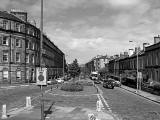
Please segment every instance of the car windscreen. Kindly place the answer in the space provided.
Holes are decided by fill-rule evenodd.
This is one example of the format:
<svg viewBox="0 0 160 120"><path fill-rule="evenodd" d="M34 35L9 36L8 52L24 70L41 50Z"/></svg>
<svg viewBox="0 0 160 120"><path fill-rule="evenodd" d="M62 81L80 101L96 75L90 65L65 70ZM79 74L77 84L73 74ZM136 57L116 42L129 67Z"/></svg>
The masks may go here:
<svg viewBox="0 0 160 120"><path fill-rule="evenodd" d="M98 77L98 75L97 74L93 74L90 76L94 77Z"/></svg>

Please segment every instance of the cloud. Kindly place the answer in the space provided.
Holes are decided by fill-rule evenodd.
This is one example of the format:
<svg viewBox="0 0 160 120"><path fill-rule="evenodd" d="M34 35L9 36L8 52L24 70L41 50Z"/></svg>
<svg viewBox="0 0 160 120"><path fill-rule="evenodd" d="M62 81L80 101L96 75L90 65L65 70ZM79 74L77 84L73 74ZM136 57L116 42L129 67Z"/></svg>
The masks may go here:
<svg viewBox="0 0 160 120"><path fill-rule="evenodd" d="M1 0L0 9L4 9L5 10L8 5L11 1L9 0Z"/></svg>
<svg viewBox="0 0 160 120"><path fill-rule="evenodd" d="M106 54L113 55L127 50L131 47L128 41L131 40L139 41L139 45L145 41L153 42L153 37L159 33L160 29L160 17L158 16L160 13L159 4L160 4L159 0L105 0L44 0L44 32L46 32L49 37L64 53L68 54L70 61L73 61L70 59L78 58L80 62L85 62L98 54ZM26 10L29 14L30 18L35 19L39 22L40 20L40 0L2 0L0 6L1 9L6 9L15 8L22 9Z"/></svg>
<svg viewBox="0 0 160 120"><path fill-rule="evenodd" d="M113 6L129 6L136 5L141 1L139 0L108 0L109 3Z"/></svg>

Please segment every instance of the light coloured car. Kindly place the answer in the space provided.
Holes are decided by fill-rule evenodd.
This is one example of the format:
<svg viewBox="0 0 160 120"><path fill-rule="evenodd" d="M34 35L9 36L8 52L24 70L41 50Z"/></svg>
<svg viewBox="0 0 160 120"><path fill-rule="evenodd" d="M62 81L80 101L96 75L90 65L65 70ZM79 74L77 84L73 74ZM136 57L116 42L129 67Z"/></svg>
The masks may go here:
<svg viewBox="0 0 160 120"><path fill-rule="evenodd" d="M121 85L120 81L115 80L114 83L116 87L120 87Z"/></svg>
<svg viewBox="0 0 160 120"><path fill-rule="evenodd" d="M63 83L64 81L62 78L58 78L56 81L59 83Z"/></svg>
<svg viewBox="0 0 160 120"><path fill-rule="evenodd" d="M51 79L50 81L49 79L47 82L48 85L51 85L52 83Z"/></svg>

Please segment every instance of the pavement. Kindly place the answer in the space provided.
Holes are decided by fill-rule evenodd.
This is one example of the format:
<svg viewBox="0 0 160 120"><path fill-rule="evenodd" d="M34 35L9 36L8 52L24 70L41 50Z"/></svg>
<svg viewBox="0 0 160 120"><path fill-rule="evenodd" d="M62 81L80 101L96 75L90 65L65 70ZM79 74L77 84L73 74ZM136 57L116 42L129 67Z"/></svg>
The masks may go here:
<svg viewBox="0 0 160 120"><path fill-rule="evenodd" d="M13 89L21 87L33 86L35 84L29 83L31 84L14 84L10 85L6 84L7 85L3 84L0 84L0 90L11 89Z"/></svg>
<svg viewBox="0 0 160 120"><path fill-rule="evenodd" d="M154 95L150 93L140 90L137 90L133 88L122 85L121 88L131 92L135 94L145 98L152 101L160 104L160 96Z"/></svg>
<svg viewBox="0 0 160 120"><path fill-rule="evenodd" d="M112 112L107 110L108 109L104 109L100 111L97 111L97 101L99 100L97 90L94 86L87 86L89 87L85 87L84 91L75 93L71 92L66 92L62 91L59 89L54 89L51 91L45 94L44 99L43 97L44 105L44 112L45 120L90 120L118 120L117 118L115 119L115 117ZM7 120L40 120L41 118L41 104L37 104L29 108L24 107L19 109L8 112L7 111L7 116L8 116Z"/></svg>

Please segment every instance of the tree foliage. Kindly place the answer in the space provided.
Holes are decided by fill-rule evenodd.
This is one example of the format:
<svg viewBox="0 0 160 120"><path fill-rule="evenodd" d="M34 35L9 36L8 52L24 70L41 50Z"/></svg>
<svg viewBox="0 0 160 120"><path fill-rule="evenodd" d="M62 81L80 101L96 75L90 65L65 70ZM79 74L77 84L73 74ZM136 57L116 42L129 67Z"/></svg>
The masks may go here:
<svg viewBox="0 0 160 120"><path fill-rule="evenodd" d="M69 71L68 71L71 76L71 77L76 78L74 77L79 76L80 72L80 68L77 60L76 58L73 62L73 64L72 62L69 66Z"/></svg>

